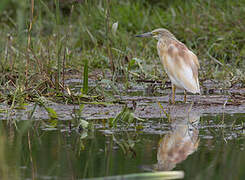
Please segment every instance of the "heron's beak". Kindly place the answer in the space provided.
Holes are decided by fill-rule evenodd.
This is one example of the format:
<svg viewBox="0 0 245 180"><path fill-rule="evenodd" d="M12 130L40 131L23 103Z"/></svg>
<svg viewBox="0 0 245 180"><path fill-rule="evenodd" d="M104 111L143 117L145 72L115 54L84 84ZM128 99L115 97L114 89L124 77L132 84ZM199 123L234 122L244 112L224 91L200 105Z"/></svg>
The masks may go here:
<svg viewBox="0 0 245 180"><path fill-rule="evenodd" d="M153 34L150 32L149 32L139 35L134 36L136 37L151 37Z"/></svg>

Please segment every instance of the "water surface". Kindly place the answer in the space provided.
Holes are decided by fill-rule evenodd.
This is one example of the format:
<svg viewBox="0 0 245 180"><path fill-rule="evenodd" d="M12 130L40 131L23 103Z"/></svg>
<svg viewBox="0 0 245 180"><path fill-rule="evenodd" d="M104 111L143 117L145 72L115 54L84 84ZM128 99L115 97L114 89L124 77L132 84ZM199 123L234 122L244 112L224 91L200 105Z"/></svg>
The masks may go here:
<svg viewBox="0 0 245 180"><path fill-rule="evenodd" d="M122 125L116 128L107 128L107 120L97 120L92 122L94 129L86 131L77 127L72 121L58 121L54 120L46 121L37 121L33 122L27 121L17 121L15 125L4 120L0 122L1 130L0 143L0 172L2 179L32 179L78 179L111 176L145 172L164 171L183 171L185 175L183 179L245 179L245 153L244 149L245 143L245 133L244 124L245 114L223 114L211 115L207 114L199 115L198 114L187 117L179 117L171 120L163 119L148 119L144 122L139 122L128 127Z"/></svg>

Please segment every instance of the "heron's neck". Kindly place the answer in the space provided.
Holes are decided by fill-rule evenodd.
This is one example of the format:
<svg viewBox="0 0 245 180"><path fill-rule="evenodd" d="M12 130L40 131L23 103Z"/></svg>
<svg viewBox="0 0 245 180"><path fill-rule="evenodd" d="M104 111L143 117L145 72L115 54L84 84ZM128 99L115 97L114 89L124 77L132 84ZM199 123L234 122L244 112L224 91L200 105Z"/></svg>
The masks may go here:
<svg viewBox="0 0 245 180"><path fill-rule="evenodd" d="M159 38L158 42L161 43L165 44L166 45L167 45L174 41L179 41L173 36L166 36Z"/></svg>

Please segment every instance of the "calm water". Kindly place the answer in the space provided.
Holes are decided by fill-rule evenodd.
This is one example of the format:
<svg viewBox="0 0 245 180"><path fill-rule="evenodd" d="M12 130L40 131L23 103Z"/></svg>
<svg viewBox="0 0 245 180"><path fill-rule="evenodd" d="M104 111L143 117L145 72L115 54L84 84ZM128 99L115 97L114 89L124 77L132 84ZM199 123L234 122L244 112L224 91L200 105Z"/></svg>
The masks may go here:
<svg viewBox="0 0 245 180"><path fill-rule="evenodd" d="M148 171L179 170L184 171L185 179L245 179L245 124L245 114L226 115L222 114L216 116L206 115L189 117L188 121L184 118L179 118L175 119L170 123L165 119L151 119L133 127L107 130L105 121L94 121L94 130L86 132L82 131L78 132L78 128L74 127L71 122L42 121L30 123L29 121L16 122L16 127L7 123L7 121L0 121L1 130L0 137L0 173L1 179L33 179L79 179L110 176L144 172ZM139 128L136 132L135 127Z"/></svg>

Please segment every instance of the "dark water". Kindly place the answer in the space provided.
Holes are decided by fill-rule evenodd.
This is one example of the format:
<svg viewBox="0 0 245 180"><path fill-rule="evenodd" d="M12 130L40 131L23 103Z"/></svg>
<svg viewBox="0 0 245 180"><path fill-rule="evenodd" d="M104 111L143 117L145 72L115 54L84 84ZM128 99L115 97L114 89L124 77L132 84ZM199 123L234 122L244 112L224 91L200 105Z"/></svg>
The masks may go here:
<svg viewBox="0 0 245 180"><path fill-rule="evenodd" d="M93 121L94 127L87 132L82 130L79 132L77 127L72 122L42 121L34 122L26 121L16 122L15 125L6 121L0 121L1 132L0 135L0 179L78 179L111 176L154 171L178 171L183 171L185 175L183 179L245 179L245 120L245 114L238 114L230 115L220 114L218 115L206 115L190 117L186 121L186 118L176 118L170 122L166 119L151 119L135 126L112 129L105 128L107 121Z"/></svg>

